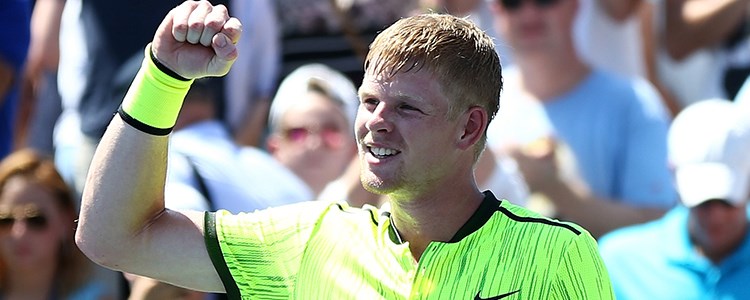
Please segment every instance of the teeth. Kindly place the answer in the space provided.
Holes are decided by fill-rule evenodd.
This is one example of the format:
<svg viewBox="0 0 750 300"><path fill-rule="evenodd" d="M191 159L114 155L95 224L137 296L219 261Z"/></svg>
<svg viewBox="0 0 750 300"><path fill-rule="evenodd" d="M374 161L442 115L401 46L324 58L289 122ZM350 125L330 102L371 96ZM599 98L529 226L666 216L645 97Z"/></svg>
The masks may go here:
<svg viewBox="0 0 750 300"><path fill-rule="evenodd" d="M370 148L371 153L377 156L389 156L394 155L398 153L398 151L392 149L384 148Z"/></svg>

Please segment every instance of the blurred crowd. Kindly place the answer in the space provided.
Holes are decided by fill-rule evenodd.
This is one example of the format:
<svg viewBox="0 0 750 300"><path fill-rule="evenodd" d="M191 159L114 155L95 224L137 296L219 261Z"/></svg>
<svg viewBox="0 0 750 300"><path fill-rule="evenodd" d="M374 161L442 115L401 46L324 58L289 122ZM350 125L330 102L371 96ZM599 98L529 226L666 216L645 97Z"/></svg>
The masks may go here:
<svg viewBox="0 0 750 300"><path fill-rule="evenodd" d="M243 23L244 37L238 43L240 55L227 77L196 80L187 96L171 137L165 202L172 209L251 211L303 201L331 201L356 206L384 204L382 199L361 187L353 126L359 106L358 89L369 44L380 30L402 17L422 13L447 13L469 18L494 39L503 70L504 85L499 112L487 130L488 141L474 172L480 187L512 203L530 208L545 216L578 223L596 236L619 299L750 298L743 284L750 279L750 239L747 204L750 189L750 0L219 0ZM182 0L113 2L101 0L4 0L0 6L0 155L0 299L211 299L223 297L184 290L132 274L122 274L94 266L74 247L73 234L88 167L102 134L121 102L144 57L144 50L163 16Z"/></svg>

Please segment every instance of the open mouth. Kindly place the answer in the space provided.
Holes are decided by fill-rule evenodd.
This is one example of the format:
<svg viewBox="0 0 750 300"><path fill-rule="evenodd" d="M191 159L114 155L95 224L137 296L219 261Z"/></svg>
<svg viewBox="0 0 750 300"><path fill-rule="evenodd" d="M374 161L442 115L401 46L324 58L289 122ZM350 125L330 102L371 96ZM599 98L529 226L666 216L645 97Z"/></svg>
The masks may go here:
<svg viewBox="0 0 750 300"><path fill-rule="evenodd" d="M367 147L369 153L373 156L379 159L381 159L389 157L396 155L400 153L400 151L392 149L386 148L371 147Z"/></svg>

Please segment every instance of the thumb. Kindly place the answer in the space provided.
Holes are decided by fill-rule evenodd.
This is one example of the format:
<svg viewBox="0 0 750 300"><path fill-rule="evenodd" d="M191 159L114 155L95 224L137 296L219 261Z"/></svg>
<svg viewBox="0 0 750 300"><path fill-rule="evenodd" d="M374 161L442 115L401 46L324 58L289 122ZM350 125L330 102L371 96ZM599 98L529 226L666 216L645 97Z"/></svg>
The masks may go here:
<svg viewBox="0 0 750 300"><path fill-rule="evenodd" d="M207 73L217 76L223 76L228 72L238 55L237 47L224 33L218 33L213 37L212 42L215 55L209 63Z"/></svg>

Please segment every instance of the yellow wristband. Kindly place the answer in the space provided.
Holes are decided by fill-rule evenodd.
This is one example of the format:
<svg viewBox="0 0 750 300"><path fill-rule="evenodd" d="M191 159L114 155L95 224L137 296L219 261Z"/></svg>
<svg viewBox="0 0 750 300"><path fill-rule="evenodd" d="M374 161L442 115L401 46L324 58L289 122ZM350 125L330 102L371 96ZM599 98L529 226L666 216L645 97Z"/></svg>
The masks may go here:
<svg viewBox="0 0 750 300"><path fill-rule="evenodd" d="M143 62L125 97L121 106L121 111L134 120L157 130L170 130L175 124L184 99L193 81L192 79L186 81L174 78L160 70L152 59L150 43L146 48Z"/></svg>

